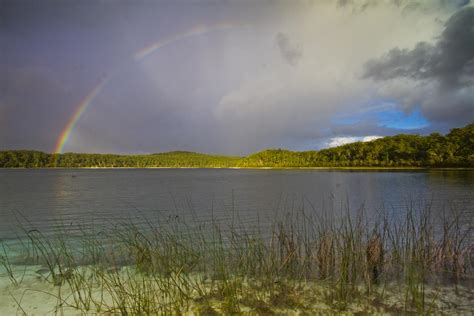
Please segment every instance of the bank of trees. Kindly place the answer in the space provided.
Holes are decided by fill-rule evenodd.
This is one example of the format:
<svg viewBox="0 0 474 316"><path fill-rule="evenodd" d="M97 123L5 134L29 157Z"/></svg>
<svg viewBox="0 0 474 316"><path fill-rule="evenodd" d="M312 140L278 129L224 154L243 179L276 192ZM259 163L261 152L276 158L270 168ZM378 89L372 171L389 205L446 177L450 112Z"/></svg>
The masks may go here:
<svg viewBox="0 0 474 316"><path fill-rule="evenodd" d="M281 149L270 149L243 158L202 154L190 152L174 152L144 155L79 154L78 153L50 154L37 151L0 151L0 167L6 168L71 167L132 167L136 168L159 167L474 167L474 123L465 127L453 129L448 135L442 135L435 133L427 136L409 135L398 135L379 139L369 142L358 142L318 151L295 152Z"/></svg>
<svg viewBox="0 0 474 316"><path fill-rule="evenodd" d="M294 152L280 149L263 151L249 156L238 162L241 167L474 167L474 123L465 127L453 129L450 133L444 136L436 133L427 136L409 135L398 135L379 139L369 142L357 142L333 148L325 149L318 151Z"/></svg>
<svg viewBox="0 0 474 316"><path fill-rule="evenodd" d="M47 168L51 167L66 168L83 168L87 167L110 168L127 168L174 167L231 167L236 165L240 157L231 157L210 155L188 152L174 152L144 155L129 155L95 154L70 153L60 154L48 154L36 151L4 151L0 153L0 167L9 168Z"/></svg>

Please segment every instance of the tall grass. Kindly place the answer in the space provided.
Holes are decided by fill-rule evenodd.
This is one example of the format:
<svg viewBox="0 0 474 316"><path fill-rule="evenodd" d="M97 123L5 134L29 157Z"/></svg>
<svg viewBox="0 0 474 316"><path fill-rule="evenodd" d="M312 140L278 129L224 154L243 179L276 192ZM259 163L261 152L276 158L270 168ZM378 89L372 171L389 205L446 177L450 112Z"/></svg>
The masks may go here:
<svg viewBox="0 0 474 316"><path fill-rule="evenodd" d="M229 314L251 311L258 314L271 314L275 309L314 312L322 304L333 310L346 310L354 302L361 302L374 308L386 308L400 312L426 314L436 312L442 305L436 293L426 289L472 282L474 248L471 224L455 210L443 218L435 218L429 207L418 209L409 206L404 214L395 216L383 211L376 218L368 216L363 208L337 216L333 210L322 212L302 209L274 220L270 227L265 229L257 225L250 227L234 217L229 225L216 222L199 223L194 213L189 223L178 217L165 221L147 219L138 223L132 220L116 224L112 229L99 233L84 230L74 238L69 238L65 228L53 236L46 236L34 229L24 229L28 242L24 245L25 263L43 265L48 271L44 281L56 286L57 309L72 308L84 313L153 314L179 314L192 311L211 315L215 312ZM21 280L16 277L5 249L0 261L15 286L22 287ZM386 295L397 292L400 298L389 305Z"/></svg>

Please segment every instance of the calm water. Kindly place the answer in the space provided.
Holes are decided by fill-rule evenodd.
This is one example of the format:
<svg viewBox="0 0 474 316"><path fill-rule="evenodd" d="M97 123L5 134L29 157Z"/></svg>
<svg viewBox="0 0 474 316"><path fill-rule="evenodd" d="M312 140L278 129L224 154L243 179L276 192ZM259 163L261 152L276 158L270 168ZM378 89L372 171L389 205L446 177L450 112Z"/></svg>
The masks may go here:
<svg viewBox="0 0 474 316"><path fill-rule="evenodd" d="M224 222L236 217L244 224L265 223L278 216L304 208L306 212L316 212L321 209L337 211L343 209L355 210L364 205L370 215L381 209L402 214L410 204L419 207L430 205L437 215L448 214L455 208L471 219L474 214L474 171L436 171L392 172L288 170L228 170L224 169L84 170L5 170L0 170L0 239L14 238L19 229L18 222L27 223L45 232L53 230L58 223L74 226L80 225L84 227L104 225L108 223L140 217L163 220L193 216L194 220L206 222L213 218Z"/></svg>

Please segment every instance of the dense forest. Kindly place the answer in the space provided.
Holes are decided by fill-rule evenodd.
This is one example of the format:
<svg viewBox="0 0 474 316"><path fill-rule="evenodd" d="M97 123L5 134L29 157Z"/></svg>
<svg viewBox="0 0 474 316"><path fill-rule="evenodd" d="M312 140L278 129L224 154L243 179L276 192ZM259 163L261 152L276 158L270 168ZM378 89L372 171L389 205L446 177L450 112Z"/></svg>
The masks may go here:
<svg viewBox="0 0 474 316"><path fill-rule="evenodd" d="M433 133L427 136L411 135L399 135L381 138L370 142L357 142L337 147L315 151L296 152L280 149L270 149L245 157L238 157L220 156L181 151L144 155L81 154L77 153L49 154L37 151L0 151L0 167L7 168L70 167L74 168L89 167L125 167L138 168L161 167L206 167L210 168L223 167L245 167L249 168L262 167L407 167L474 167L474 123L465 127L452 129L447 135Z"/></svg>
<svg viewBox="0 0 474 316"><path fill-rule="evenodd" d="M22 150L20 151L6 151L0 152L0 167L9 168L36 168L47 167L70 168L84 168L88 167L107 168L135 168L168 167L212 168L219 167L231 167L236 165L240 159L239 157L220 156L180 151L143 155L130 155L96 154L71 153L59 154L48 154L37 151L32 151Z"/></svg>

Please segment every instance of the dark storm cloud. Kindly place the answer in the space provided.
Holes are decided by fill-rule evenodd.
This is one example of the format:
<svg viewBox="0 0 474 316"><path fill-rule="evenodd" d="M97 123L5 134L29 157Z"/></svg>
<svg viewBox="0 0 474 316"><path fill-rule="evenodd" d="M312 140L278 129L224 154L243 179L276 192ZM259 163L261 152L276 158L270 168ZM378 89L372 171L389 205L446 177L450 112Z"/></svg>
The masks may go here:
<svg viewBox="0 0 474 316"><path fill-rule="evenodd" d="M381 91L382 96L399 100L407 109L420 106L423 114L427 119L437 124L447 123L461 125L474 121L474 7L467 7L452 15L446 23L444 30L434 44L420 42L411 50L407 49L393 48L383 57L370 60L365 64L363 77L373 79L382 85Z"/></svg>
<svg viewBox="0 0 474 316"><path fill-rule="evenodd" d="M281 57L291 66L296 66L299 61L302 57L302 49L290 40L289 36L286 34L280 32L276 35L275 40L280 52Z"/></svg>
<svg viewBox="0 0 474 316"><path fill-rule="evenodd" d="M369 61L365 66L364 78L372 78L376 80L388 80L402 77L406 77L418 80L436 80L444 86L471 86L474 82L474 7L470 7L462 10L455 14L447 21L445 29L441 35L440 39L433 45L425 42L419 42L413 50L395 48L388 52L388 54L381 58Z"/></svg>

